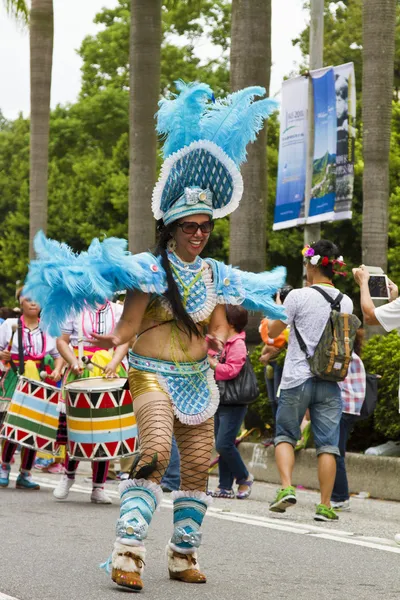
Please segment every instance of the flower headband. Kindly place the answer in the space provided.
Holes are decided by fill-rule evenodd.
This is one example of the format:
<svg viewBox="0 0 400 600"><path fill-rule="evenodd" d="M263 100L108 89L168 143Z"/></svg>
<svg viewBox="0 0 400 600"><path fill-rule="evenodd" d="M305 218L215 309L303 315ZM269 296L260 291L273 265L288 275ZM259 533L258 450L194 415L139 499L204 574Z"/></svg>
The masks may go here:
<svg viewBox="0 0 400 600"><path fill-rule="evenodd" d="M342 255L337 258L330 258L327 256L320 257L322 256L318 254L315 254L315 250L309 245L308 245L303 248L302 253L304 259L308 260L311 265L316 266L326 266L331 263L333 265L338 265L340 269L346 265ZM347 275L347 272L333 270L333 273L338 275L345 276Z"/></svg>

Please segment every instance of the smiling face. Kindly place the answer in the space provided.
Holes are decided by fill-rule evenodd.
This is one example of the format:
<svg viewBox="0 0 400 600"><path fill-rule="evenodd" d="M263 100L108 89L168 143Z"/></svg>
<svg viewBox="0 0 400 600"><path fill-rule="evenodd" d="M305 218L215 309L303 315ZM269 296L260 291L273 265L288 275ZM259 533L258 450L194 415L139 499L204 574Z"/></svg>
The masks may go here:
<svg viewBox="0 0 400 600"><path fill-rule="evenodd" d="M191 215L179 220L174 231L173 236L176 242L176 253L184 262L193 262L198 255L202 252L209 238L211 231L208 233L203 233L199 227L195 233L186 233L185 230L190 229L189 223L199 225L210 223L210 215L202 214L197 215Z"/></svg>

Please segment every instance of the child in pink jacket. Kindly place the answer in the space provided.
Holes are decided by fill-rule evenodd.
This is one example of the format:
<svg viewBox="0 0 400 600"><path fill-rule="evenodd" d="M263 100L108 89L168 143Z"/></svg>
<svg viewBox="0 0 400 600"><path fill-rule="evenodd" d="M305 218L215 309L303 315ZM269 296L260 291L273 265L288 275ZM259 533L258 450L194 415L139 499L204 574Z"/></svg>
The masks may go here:
<svg viewBox="0 0 400 600"><path fill-rule="evenodd" d="M247 405L224 405L222 400L215 415L215 444L219 457L219 487L211 494L215 497L235 498L235 493L232 486L235 479L238 485L237 498L244 499L250 497L251 489L254 478L248 471L235 444L235 441L247 411ZM245 363L247 354L245 327L248 321L248 312L240 306L226 305L227 318L231 331L219 361L214 357L209 357L210 364L215 371L216 381L231 380L238 376Z"/></svg>

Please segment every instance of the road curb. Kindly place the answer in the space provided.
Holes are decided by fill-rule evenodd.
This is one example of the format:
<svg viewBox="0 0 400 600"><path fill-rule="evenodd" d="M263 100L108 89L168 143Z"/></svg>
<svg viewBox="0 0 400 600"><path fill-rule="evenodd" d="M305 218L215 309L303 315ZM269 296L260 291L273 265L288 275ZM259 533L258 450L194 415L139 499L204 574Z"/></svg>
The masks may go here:
<svg viewBox="0 0 400 600"><path fill-rule="evenodd" d="M361 491L369 492L371 497L386 500L400 501L400 459L396 457L382 457L351 453L346 453L346 460L347 472L349 483L350 493L357 493ZM272 446L266 448L260 444L242 442L239 447L240 453L248 468L254 475L257 481L280 484L279 476L274 457L274 450ZM301 485L310 489L319 489L317 474L317 462L314 448L296 452L296 463L293 480L293 485Z"/></svg>

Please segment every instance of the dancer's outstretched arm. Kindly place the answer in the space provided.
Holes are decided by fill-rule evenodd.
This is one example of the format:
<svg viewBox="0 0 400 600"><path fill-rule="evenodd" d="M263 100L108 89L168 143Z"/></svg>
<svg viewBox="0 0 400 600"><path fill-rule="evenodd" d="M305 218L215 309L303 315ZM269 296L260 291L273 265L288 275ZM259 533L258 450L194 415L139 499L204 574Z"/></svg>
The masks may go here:
<svg viewBox="0 0 400 600"><path fill-rule="evenodd" d="M128 290L124 304L124 309L120 320L112 333L108 335L93 334L92 337L96 341L96 345L107 349L125 344L135 337L139 330L147 306L149 301L149 294L136 290Z"/></svg>

